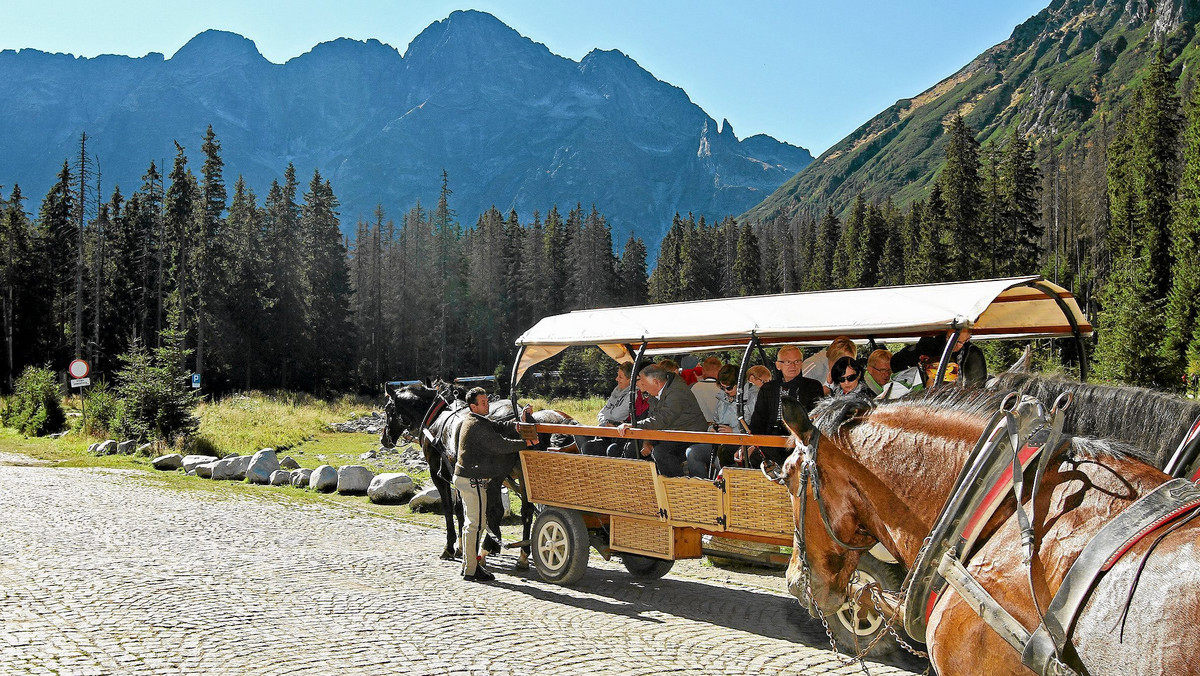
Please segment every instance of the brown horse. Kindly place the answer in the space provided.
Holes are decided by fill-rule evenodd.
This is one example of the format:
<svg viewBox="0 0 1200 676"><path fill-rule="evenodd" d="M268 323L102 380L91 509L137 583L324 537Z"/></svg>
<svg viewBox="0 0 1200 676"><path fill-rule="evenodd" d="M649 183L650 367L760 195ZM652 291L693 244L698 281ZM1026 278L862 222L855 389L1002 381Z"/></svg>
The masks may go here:
<svg viewBox="0 0 1200 676"><path fill-rule="evenodd" d="M945 387L922 398L877 404L858 400L835 400L815 409L812 423L798 404L785 406L785 419L799 443L784 467L784 478L793 496L798 539L786 577L792 593L830 615L841 605L862 548L878 541L908 568L912 568L963 465L1003 398L995 392ZM1049 463L1036 496L1033 521L1035 551L1030 569L1023 566L1014 499L1010 495L983 528L975 551L962 563L976 580L1026 630L1033 631L1071 566L1098 530L1133 502L1169 479L1163 472L1136 458L1137 449L1120 443L1074 437ZM1135 674L1195 673L1200 637L1195 628L1200 621L1200 521L1184 518L1139 540L1097 581L1069 637L1084 672L1092 674ZM948 587L929 608L925 634L932 664L940 674L1029 674L1018 652L984 621L958 593ZM801 481L806 458L813 460L820 485ZM884 608L885 616L899 610Z"/></svg>

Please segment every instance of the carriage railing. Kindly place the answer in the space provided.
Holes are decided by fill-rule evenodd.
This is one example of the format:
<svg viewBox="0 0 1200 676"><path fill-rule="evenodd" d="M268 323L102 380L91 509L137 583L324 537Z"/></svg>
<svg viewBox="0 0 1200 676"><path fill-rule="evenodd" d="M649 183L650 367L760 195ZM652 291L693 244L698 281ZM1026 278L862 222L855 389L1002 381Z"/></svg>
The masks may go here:
<svg viewBox="0 0 1200 676"><path fill-rule="evenodd" d="M639 440L672 441L694 443L708 443L720 445L787 447L791 441L787 436L669 430L657 430L629 428L622 437L616 427L552 424L519 423L518 427L522 435L531 445L537 442L537 434L544 433Z"/></svg>

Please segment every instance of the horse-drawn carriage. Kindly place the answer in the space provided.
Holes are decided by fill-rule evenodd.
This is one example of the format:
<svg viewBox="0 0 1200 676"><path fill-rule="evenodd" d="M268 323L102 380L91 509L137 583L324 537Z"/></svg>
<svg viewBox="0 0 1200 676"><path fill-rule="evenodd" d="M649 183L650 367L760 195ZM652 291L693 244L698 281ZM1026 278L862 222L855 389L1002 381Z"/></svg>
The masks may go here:
<svg viewBox="0 0 1200 676"><path fill-rule="evenodd" d="M768 363L764 347L788 344L823 347L836 336L847 336L859 342L900 343L969 328L975 340L1073 338L1081 369L1086 377L1085 339L1092 329L1068 291L1037 276L971 282L803 293L579 311L545 318L520 337L512 374L514 405L522 377L530 367L571 347L596 346L615 360L639 363L642 357L708 351L740 350L739 398L748 367L756 360ZM583 575L592 546L607 558L615 553L634 576L657 577L666 573L676 559L701 557L703 536L715 536L788 547L794 543L793 506L788 492L755 469L726 466L715 479L660 476L653 462L527 450L521 456L527 499L543 507L533 526L531 543L535 568L544 580L568 585ZM623 438L785 448L789 437L632 429ZM851 602L840 610L835 628L842 635L866 641L882 627L880 616ZM865 558L855 585L876 581L895 587L904 572ZM613 427L525 425L526 434L557 432L583 436L618 437ZM934 380L940 383L954 341L949 339Z"/></svg>

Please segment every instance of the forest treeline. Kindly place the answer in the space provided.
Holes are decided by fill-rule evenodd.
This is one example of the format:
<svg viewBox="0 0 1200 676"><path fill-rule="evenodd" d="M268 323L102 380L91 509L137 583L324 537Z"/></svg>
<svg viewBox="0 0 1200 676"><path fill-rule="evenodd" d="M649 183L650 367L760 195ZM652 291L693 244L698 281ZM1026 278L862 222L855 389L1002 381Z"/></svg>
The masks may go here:
<svg viewBox="0 0 1200 676"><path fill-rule="evenodd" d="M182 334L191 369L202 374L206 392L279 387L323 392L376 388L383 380L502 373L513 353L513 339L543 316L583 308L782 292L948 281L1040 273L1072 290L1098 329L1093 356L1098 373L1112 380L1169 387L1200 364L1195 328L1200 284L1200 111L1192 86L1187 106L1180 103L1179 84L1160 53L1139 79L1133 105L1091 136L1053 145L1011 130L1003 142L981 146L960 116L948 117L946 161L927 196L903 206L857 198L844 213L793 214L760 224L677 215L661 243L652 274L644 241L631 235L615 253L610 228L597 206L557 207L525 216L492 208L464 225L452 207L451 177L445 176L431 208L419 203L397 218L378 209L345 239L334 187L316 171L303 188L290 164L261 200L240 178L227 190L219 141L211 126L200 141L197 165L180 144L168 174L151 162L138 188L127 196L117 187L104 198L85 136L35 210L16 185L0 204L0 315L4 330L3 384L8 387L26 365L48 366L61 372L72 357L87 357L101 378L114 372L131 350L159 345L166 328Z"/></svg>

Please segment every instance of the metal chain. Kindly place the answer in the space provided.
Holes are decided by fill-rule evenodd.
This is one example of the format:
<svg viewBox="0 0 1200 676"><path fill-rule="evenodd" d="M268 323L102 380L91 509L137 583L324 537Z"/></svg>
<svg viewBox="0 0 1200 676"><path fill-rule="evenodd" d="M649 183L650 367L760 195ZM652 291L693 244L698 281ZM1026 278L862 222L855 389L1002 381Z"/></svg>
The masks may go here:
<svg viewBox="0 0 1200 676"><path fill-rule="evenodd" d="M815 612L823 627L831 647L837 659L844 665L857 663L866 675L870 676L864 658L886 634L890 634L901 648L918 658L927 659L929 654L908 644L896 631L894 625L900 613L899 606L886 620L884 625L867 645L860 650L856 640L855 644L856 652L853 656L847 657L842 654L825 615L816 602L811 586L811 576L807 563L806 557L802 557L801 573L807 602ZM880 593L878 584L867 585L872 601L880 611L886 606ZM902 600L911 584L913 577L910 570L899 590L899 595ZM918 559L930 545L930 538L926 537L923 543ZM930 673L931 665L923 672L923 676ZM856 598L860 598L863 590L860 589Z"/></svg>

